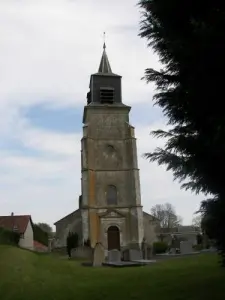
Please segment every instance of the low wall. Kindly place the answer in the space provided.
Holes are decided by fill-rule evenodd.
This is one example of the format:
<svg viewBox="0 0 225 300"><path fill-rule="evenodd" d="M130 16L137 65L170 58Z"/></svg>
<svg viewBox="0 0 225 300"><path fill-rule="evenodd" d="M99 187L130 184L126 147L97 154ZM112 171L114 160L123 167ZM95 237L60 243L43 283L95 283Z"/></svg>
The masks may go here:
<svg viewBox="0 0 225 300"><path fill-rule="evenodd" d="M91 260L93 255L93 251L90 247L84 246L80 246L75 249L72 249L71 254L72 258L87 259Z"/></svg>
<svg viewBox="0 0 225 300"><path fill-rule="evenodd" d="M66 255L67 253L67 248L65 247L56 247L58 248L53 248L52 247L51 252L56 253L62 255Z"/></svg>

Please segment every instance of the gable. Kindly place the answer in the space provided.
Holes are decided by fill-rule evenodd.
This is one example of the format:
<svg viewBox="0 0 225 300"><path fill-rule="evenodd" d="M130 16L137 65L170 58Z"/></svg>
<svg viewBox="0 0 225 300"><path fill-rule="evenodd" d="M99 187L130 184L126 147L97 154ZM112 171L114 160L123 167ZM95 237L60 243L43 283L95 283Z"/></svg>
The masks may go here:
<svg viewBox="0 0 225 300"><path fill-rule="evenodd" d="M99 214L99 217L102 218L125 218L125 215L124 215L119 212L115 210L107 210L107 211L101 214Z"/></svg>
<svg viewBox="0 0 225 300"><path fill-rule="evenodd" d="M154 216L144 211L143 210L143 214L144 218L149 219L151 221L160 222L160 220Z"/></svg>
<svg viewBox="0 0 225 300"><path fill-rule="evenodd" d="M71 223L75 217L79 216L80 212L81 214L80 209L78 209L74 211L68 215L65 216L59 220L54 223L55 226L59 225L61 223Z"/></svg>

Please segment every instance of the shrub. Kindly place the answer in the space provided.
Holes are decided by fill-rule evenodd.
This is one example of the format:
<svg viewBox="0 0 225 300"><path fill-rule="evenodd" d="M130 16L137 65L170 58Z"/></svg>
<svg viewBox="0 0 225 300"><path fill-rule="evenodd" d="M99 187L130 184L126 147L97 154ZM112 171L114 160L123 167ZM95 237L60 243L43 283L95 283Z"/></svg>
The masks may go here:
<svg viewBox="0 0 225 300"><path fill-rule="evenodd" d="M203 241L203 237L202 234L197 234L196 238L197 242L198 245L202 245Z"/></svg>
<svg viewBox="0 0 225 300"><path fill-rule="evenodd" d="M203 245L201 244L196 244L198 245L194 245L193 248L194 250L199 251L203 250Z"/></svg>
<svg viewBox="0 0 225 300"><path fill-rule="evenodd" d="M69 257L71 257L71 250L75 248L77 248L78 244L79 238L77 233L72 233L70 231L67 237L67 252Z"/></svg>
<svg viewBox="0 0 225 300"><path fill-rule="evenodd" d="M0 228L0 244L5 244L18 245L20 238L20 234L17 232L12 231L2 228Z"/></svg>
<svg viewBox="0 0 225 300"><path fill-rule="evenodd" d="M164 242L156 242L154 243L153 244L153 252L154 254L158 254L165 253L168 249L168 244Z"/></svg>

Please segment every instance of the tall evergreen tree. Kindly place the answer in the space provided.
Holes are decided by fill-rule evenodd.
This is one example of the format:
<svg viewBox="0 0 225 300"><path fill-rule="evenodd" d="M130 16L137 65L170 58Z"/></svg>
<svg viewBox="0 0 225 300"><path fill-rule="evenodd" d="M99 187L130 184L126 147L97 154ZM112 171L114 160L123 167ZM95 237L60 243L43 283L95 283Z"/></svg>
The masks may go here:
<svg viewBox="0 0 225 300"><path fill-rule="evenodd" d="M140 37L148 39L148 46L153 48L158 55L163 68L162 70L145 69L145 78L147 82L156 82L157 92L154 97L154 102L161 107L172 129L165 131L159 130L152 133L154 136L167 138L164 149L158 148L152 153L146 153L145 156L151 160L167 166L167 170L172 170L175 178L182 182L182 188L189 189L197 193L201 192L206 195L210 195L210 199L203 202L202 207L207 226L217 243L218 250L222 257L223 262L225 266L225 187L223 173L225 169L225 128L224 97L225 43L225 1L181 0L140 0L139 5L142 10L142 18L140 32Z"/></svg>

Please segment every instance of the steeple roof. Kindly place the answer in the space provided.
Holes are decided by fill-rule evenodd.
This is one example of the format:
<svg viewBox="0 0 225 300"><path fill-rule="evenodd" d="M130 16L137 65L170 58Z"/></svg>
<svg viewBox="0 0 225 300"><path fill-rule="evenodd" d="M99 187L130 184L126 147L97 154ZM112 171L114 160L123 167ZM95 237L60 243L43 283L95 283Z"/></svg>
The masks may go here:
<svg viewBox="0 0 225 300"><path fill-rule="evenodd" d="M101 60L98 71L98 73L107 74L112 74L112 70L110 65L106 51L106 45L104 41L103 48L103 52Z"/></svg>

